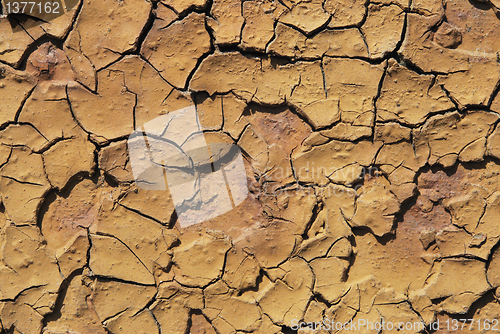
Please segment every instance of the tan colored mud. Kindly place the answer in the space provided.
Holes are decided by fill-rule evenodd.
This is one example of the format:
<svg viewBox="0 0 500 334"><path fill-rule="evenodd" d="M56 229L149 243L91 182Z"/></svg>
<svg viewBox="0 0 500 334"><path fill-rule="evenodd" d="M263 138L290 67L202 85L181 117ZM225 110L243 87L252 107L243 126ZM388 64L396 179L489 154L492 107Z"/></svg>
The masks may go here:
<svg viewBox="0 0 500 334"><path fill-rule="evenodd" d="M0 333L30 334L196 334L381 333L398 332L477 333L499 330L500 299L500 128L500 0L329 1L82 0L77 3L66 1L67 14L41 21L17 15L0 16ZM201 223L182 228L171 191L144 189L135 181L127 137L157 117L188 107L195 107L207 141L235 144L242 150L248 195L235 209ZM174 122L178 136L186 136L188 125ZM365 324L394 324L379 330Z"/></svg>

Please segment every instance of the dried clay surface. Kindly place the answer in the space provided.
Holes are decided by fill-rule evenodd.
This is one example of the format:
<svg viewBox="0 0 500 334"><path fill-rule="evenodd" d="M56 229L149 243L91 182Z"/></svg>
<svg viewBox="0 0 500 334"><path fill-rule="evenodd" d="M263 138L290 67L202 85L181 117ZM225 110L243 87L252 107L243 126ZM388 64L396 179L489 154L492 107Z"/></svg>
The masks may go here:
<svg viewBox="0 0 500 334"><path fill-rule="evenodd" d="M400 333L483 333L500 328L500 95L500 0L480 0L79 0L65 14L44 22L24 15L0 15L0 334L190 334L390 333L401 323ZM153 120L184 108L195 108L207 142L237 145L241 149L248 193L234 209L191 226L181 226L175 192L139 186L134 174L129 135ZM172 125L182 142L173 149L191 145L200 134L186 137L187 125L173 120ZM384 322L395 326L380 328L359 325ZM203 201L214 201L213 193L204 194ZM209 158L230 153L221 149ZM353 322L358 328L337 326ZM468 319L464 328L459 319Z"/></svg>

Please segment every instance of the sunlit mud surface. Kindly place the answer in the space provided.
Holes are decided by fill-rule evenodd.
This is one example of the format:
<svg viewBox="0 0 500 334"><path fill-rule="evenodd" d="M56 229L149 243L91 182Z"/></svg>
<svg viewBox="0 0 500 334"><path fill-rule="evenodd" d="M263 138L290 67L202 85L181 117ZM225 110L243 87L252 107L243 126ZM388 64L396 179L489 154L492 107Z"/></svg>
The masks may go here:
<svg viewBox="0 0 500 334"><path fill-rule="evenodd" d="M500 95L500 1L379 0L242 1L230 0L83 0L70 6L66 14L41 21L31 17L7 15L4 0L0 21L0 334L180 334L397 333L484 333L498 330L500 286ZM229 197L245 193L246 198L223 203L208 186L180 187L174 195L187 198L182 204L191 213L205 206L225 212L201 223L181 224L180 207L168 190L153 190L135 182L129 135L162 115L194 106L206 142L238 146L242 151L244 175L237 191L226 184ZM175 132L185 136L189 125L177 122ZM211 151L212 166L227 153ZM167 168L160 158L155 164Z"/></svg>

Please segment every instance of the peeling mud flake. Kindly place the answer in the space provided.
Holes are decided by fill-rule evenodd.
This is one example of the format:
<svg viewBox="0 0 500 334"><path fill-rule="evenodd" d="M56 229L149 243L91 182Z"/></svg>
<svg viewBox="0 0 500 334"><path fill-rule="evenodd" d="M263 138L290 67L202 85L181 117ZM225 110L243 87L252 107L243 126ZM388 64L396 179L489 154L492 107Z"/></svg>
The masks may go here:
<svg viewBox="0 0 500 334"><path fill-rule="evenodd" d="M325 30L310 38L298 31L284 24L278 23L276 30L276 36L269 45L268 52L281 56L289 57L293 58L318 59L325 55L333 57L336 56L363 56L368 57L368 51L365 46L361 32L355 28L339 30Z"/></svg>
<svg viewBox="0 0 500 334"><path fill-rule="evenodd" d="M405 19L404 13L400 7L396 5L383 6L375 5L368 5L368 14L361 30L364 34L368 49L368 53L371 58L380 58L393 51L394 51L401 38L403 30L403 23Z"/></svg>
<svg viewBox="0 0 500 334"><path fill-rule="evenodd" d="M245 20L241 36L241 48L260 51L265 51L267 45L274 35L274 19L277 15L275 13L280 11L277 7L275 3L271 2L249 1L245 1L242 5L242 14Z"/></svg>
<svg viewBox="0 0 500 334"><path fill-rule="evenodd" d="M126 142L120 142L116 143L111 143L110 146L103 148L99 153L98 161L100 169L109 175L115 180L120 183L132 182L134 180L131 166L129 161L129 157Z"/></svg>
<svg viewBox="0 0 500 334"><path fill-rule="evenodd" d="M330 13L332 16L330 21L327 26L330 28L337 28L349 26L357 26L365 19L367 10L367 1L363 0L356 0L352 1L346 0L338 1L328 0L325 1L323 6L326 12Z"/></svg>
<svg viewBox="0 0 500 334"><path fill-rule="evenodd" d="M182 284L201 287L204 286L220 277L222 266L225 260L225 255L231 246L227 240L220 240L208 238L197 241L192 244L177 248L174 254L173 261L175 268L176 279ZM198 256L203 253L206 256Z"/></svg>
<svg viewBox="0 0 500 334"><path fill-rule="evenodd" d="M35 225L37 221L37 215L45 194L51 189L45 173L42 156L38 154L32 153L29 149L22 147L12 148L12 152L8 161L0 170L1 179L0 180L0 191L2 195L2 200L7 214L14 224L19 225L29 224Z"/></svg>
<svg viewBox="0 0 500 334"><path fill-rule="evenodd" d="M487 290L491 289L491 285L487 282L484 262L471 259L445 259L435 264L427 282L426 292L430 299L445 299L438 304L438 308L446 312L462 314L466 313L473 302L481 297Z"/></svg>
<svg viewBox="0 0 500 334"><path fill-rule="evenodd" d="M81 12L76 21L75 26L69 35L65 45L70 48L79 52L90 61L91 66L97 70L102 68L120 58L120 53L133 50L137 47L137 43L141 32L146 24L150 14L151 8L151 3L141 0L122 2L110 0L102 1L88 0L83 2ZM123 22L128 22L124 26Z"/></svg>
<svg viewBox="0 0 500 334"><path fill-rule="evenodd" d="M211 29L213 30L216 44L220 45L229 44L238 44L241 38L240 34L241 34L242 27L245 21L242 15L242 9L241 2L233 0L231 1L226 0L222 1L218 0L213 3L211 12L213 19L208 17L207 22Z"/></svg>
<svg viewBox="0 0 500 334"><path fill-rule="evenodd" d="M377 102L377 119L381 121L399 121L406 124L413 125L422 123L427 118L429 114L444 110L448 110L454 107L453 103L449 100L444 91L438 86L433 84L434 78L431 76L418 75L405 67L398 64L394 61L390 61L388 70L383 83L381 95Z"/></svg>
<svg viewBox="0 0 500 334"><path fill-rule="evenodd" d="M94 274L99 276L117 278L127 281L153 285L155 281L152 274L131 251L128 247L116 238L107 236L91 235L92 247L90 253L91 260L89 264L90 269Z"/></svg>
<svg viewBox="0 0 500 334"><path fill-rule="evenodd" d="M170 26L163 28L154 26L146 38L141 54L151 63L168 82L178 88L184 88L187 82L188 77L195 68L199 58L210 51L211 44L210 37L205 28L205 16L200 14L192 13L181 21L174 22ZM193 36L197 39L193 42Z"/></svg>
<svg viewBox="0 0 500 334"><path fill-rule="evenodd" d="M279 18L280 22L290 25L306 33L310 33L324 25L329 20L330 16L323 7L323 2L318 0L313 0L308 2L299 2L301 1L294 2L290 1L291 6L287 6L287 8Z"/></svg>
<svg viewBox="0 0 500 334"><path fill-rule="evenodd" d="M360 194L356 201L356 211L354 215L350 220L352 226L360 227L362 226L367 227L376 235L381 237L393 230L393 225L395 218L395 214L399 213L400 204L395 196L390 192L387 184L382 181L375 179L374 181L364 185L364 186L359 189Z"/></svg>
<svg viewBox="0 0 500 334"><path fill-rule="evenodd" d="M344 111L354 112L361 114L365 112L374 110L373 102L378 90L379 83L384 71L384 64L378 65L371 65L370 63L356 59L331 58L325 57L323 68L324 66L326 88L329 97L334 97L340 100L339 108ZM365 125L371 126L371 121L367 124L358 124Z"/></svg>
<svg viewBox="0 0 500 334"><path fill-rule="evenodd" d="M465 161L469 160L481 160L485 154L486 148L484 145L473 145L467 154L461 154L466 150L468 145L480 139L485 138L498 118L496 114L481 111L477 111L463 116L456 112L447 113L443 115L438 115L430 118L422 128L418 130L414 130L415 144L415 149L417 156L428 157L428 161L430 165L440 164L444 167L451 167L462 156ZM472 126L475 130L473 132L469 131ZM475 157L471 159L470 156Z"/></svg>
<svg viewBox="0 0 500 334"><path fill-rule="evenodd" d="M66 298L60 308L57 314L52 314L47 317L47 324L42 333L51 334L62 333L76 331L83 334L105 334L106 332L101 323L90 300L91 290L89 283L88 271L84 271L82 275L75 275L71 280L67 288L65 288L65 294Z"/></svg>
<svg viewBox="0 0 500 334"><path fill-rule="evenodd" d="M63 189L72 177L80 173L84 173L90 175L93 173L95 165L94 158L94 154L95 146L84 138L79 138L77 137L70 140L57 143L43 154L44 164L48 179L53 186L58 189Z"/></svg>
<svg viewBox="0 0 500 334"><path fill-rule="evenodd" d="M63 279L59 272L57 263L55 257L51 255L44 243L43 237L37 228L28 226L24 227L16 227L11 225L4 228L1 233L2 251L2 257L4 260L2 264L0 277L1 281L0 287L1 298L13 300L23 291L37 287L45 286L42 290L37 291L38 298L42 298L46 294L51 294L56 295L59 289L59 285ZM22 280L18 279L19 275L25 278ZM54 305L48 305L51 309Z"/></svg>
<svg viewBox="0 0 500 334"><path fill-rule="evenodd" d="M17 71L6 65L0 64L0 94L1 98L0 121L2 125L8 122L13 122L20 107L22 107L23 102L28 98L34 88L36 83L36 79L27 73L21 71Z"/></svg>

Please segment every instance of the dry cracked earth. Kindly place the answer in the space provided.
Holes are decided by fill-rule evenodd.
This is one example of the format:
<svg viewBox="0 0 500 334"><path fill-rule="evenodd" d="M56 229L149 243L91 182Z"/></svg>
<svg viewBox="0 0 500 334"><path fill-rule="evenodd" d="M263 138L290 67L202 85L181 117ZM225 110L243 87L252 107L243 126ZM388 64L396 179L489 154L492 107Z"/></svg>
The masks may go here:
<svg viewBox="0 0 500 334"><path fill-rule="evenodd" d="M389 329L366 328L333 330L296 327L297 323L362 321L425 324L425 330L402 328L401 333L483 333L500 330L492 325L500 313L500 95L500 2L467 0L160 0L81 0L63 15L44 22L18 14L0 17L0 332L7 334L112 334L346 333L390 333ZM140 189L134 181L126 139L137 128L159 116L194 105L208 141L237 144L243 151L249 194L245 201L229 212L199 224L180 228L170 191ZM474 320L473 326L455 329L442 325L465 318ZM442 326L437 330L430 325L439 320Z"/></svg>

